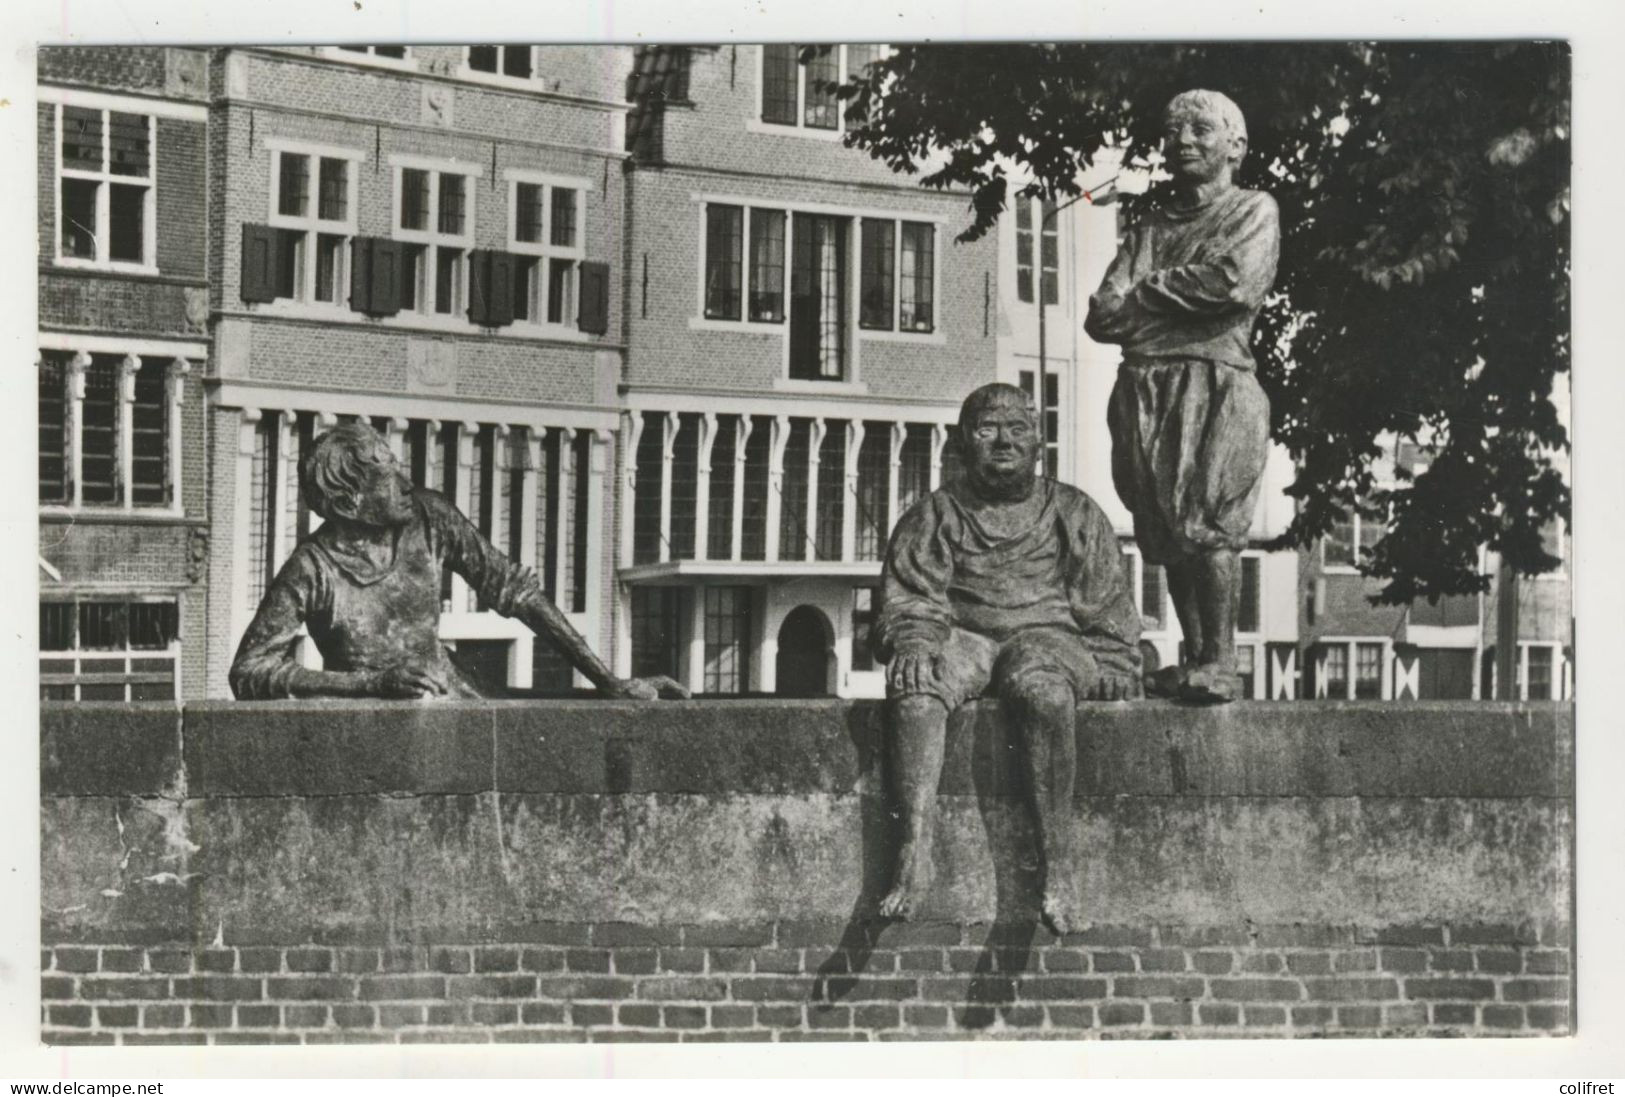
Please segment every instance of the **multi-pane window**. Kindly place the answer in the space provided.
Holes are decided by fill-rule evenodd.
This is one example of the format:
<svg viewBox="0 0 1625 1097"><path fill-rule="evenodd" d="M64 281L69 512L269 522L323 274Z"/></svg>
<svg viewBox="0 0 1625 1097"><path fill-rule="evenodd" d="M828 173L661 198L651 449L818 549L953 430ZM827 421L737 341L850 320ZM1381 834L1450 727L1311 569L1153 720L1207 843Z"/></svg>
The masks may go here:
<svg viewBox="0 0 1625 1097"><path fill-rule="evenodd" d="M358 60L363 59L375 60L386 64L411 62L410 47L398 45L342 45L330 48L329 55Z"/></svg>
<svg viewBox="0 0 1625 1097"><path fill-rule="evenodd" d="M276 148L272 157L272 213L268 222L275 233L276 263L273 289L276 298L339 306L345 303L349 290L348 260L351 239L356 233L356 162L360 154L327 155L310 149Z"/></svg>
<svg viewBox="0 0 1625 1097"><path fill-rule="evenodd" d="M1262 601L1261 580L1261 560L1258 556L1245 555L1240 558L1240 591L1236 625L1237 631L1244 633L1255 633L1260 630Z"/></svg>
<svg viewBox="0 0 1625 1097"><path fill-rule="evenodd" d="M710 319L739 320L741 316L741 294L743 266L743 211L740 207L714 204L706 208L706 240L704 306L705 316Z"/></svg>
<svg viewBox="0 0 1625 1097"><path fill-rule="evenodd" d="M808 380L840 380L845 377L847 348L847 299L846 242L849 220L833 216L796 213L792 219L789 377Z"/></svg>
<svg viewBox="0 0 1625 1097"><path fill-rule="evenodd" d="M810 559L814 556L809 550L814 548L812 533L807 527L807 498L810 476L809 464L812 420L798 417L790 420L788 436L784 445L781 484L779 551L781 559L794 560Z"/></svg>
<svg viewBox="0 0 1625 1097"><path fill-rule="evenodd" d="M840 560L844 533L846 421L841 420L826 420L826 431L819 448L819 474L815 503L815 558L822 560Z"/></svg>
<svg viewBox="0 0 1625 1097"><path fill-rule="evenodd" d="M558 326L576 326L581 264L585 258L582 227L582 198L586 185L516 176L511 183L511 210L509 250L518 256L513 283L515 321Z"/></svg>
<svg viewBox="0 0 1625 1097"><path fill-rule="evenodd" d="M57 223L58 260L67 264L153 268L155 264L155 119L151 115L60 104L56 106L58 168Z"/></svg>
<svg viewBox="0 0 1625 1097"><path fill-rule="evenodd" d="M661 488L662 480L664 415L660 413L644 413L635 459L637 488L633 504L633 563L650 563L661 559L662 536L661 531Z"/></svg>
<svg viewBox="0 0 1625 1097"><path fill-rule="evenodd" d="M900 518L917 501L930 492L931 428L928 424L910 423L906 427L905 437L901 448L898 475L898 513Z"/></svg>
<svg viewBox="0 0 1625 1097"><path fill-rule="evenodd" d="M1524 644L1518 672L1519 688L1518 693L1521 699L1534 700L1549 700L1558 698L1558 693L1554 688L1554 647L1546 644Z"/></svg>
<svg viewBox="0 0 1625 1097"><path fill-rule="evenodd" d="M1322 562L1324 567L1356 568L1362 555L1368 554L1384 534L1384 527L1377 520L1365 517L1357 513L1351 513L1336 520L1322 542Z"/></svg>
<svg viewBox="0 0 1625 1097"><path fill-rule="evenodd" d="M1060 410L1059 375L1052 371L1046 371L1044 379L1044 396L1042 404L1045 474L1053 479L1058 474ZM1020 371L1019 380L1021 389L1036 400L1035 392L1036 378L1034 371Z"/></svg>
<svg viewBox="0 0 1625 1097"><path fill-rule="evenodd" d="M1330 699L1343 699L1348 696L1349 682L1349 650L1346 644L1336 643L1326 647L1323 652L1323 661L1326 690L1325 696Z"/></svg>
<svg viewBox="0 0 1625 1097"><path fill-rule="evenodd" d="M1016 219L1015 254L1017 295L1020 302L1031 303L1035 301L1034 284L1036 271L1045 306L1059 304L1059 230L1055 204L1051 201L1018 197L1014 200Z"/></svg>
<svg viewBox="0 0 1625 1097"><path fill-rule="evenodd" d="M927 333L934 331L935 263L935 226L928 223L866 218L861 221L859 320L862 329Z"/></svg>
<svg viewBox="0 0 1625 1097"><path fill-rule="evenodd" d="M857 560L878 560L884 556L891 527L891 517L889 513L889 490L891 423L871 421L865 424L865 432L859 449L856 509L855 553Z"/></svg>
<svg viewBox="0 0 1625 1097"><path fill-rule="evenodd" d="M881 56L883 47L876 45L836 45L817 51L804 65L799 58L800 46L793 44L770 44L761 47L761 82L760 119L765 123L814 131L837 132L844 127L843 110L836 94L836 86L861 72Z"/></svg>
<svg viewBox="0 0 1625 1097"><path fill-rule="evenodd" d="M679 427L673 441L670 512L671 528L671 560L693 559L696 545L696 522L698 495L699 434L702 428L702 416L696 413L686 413L679 416Z"/></svg>
<svg viewBox="0 0 1625 1097"><path fill-rule="evenodd" d="M532 45L477 45L467 47L466 65L470 71L527 80L535 75L534 53Z"/></svg>
<svg viewBox="0 0 1625 1097"><path fill-rule="evenodd" d="M173 438L178 428L174 386L178 383L173 359L103 354L76 356L70 351L45 351L40 357L38 387L38 498L42 505L169 507L176 501ZM83 370L82 396L77 394L74 375Z"/></svg>
<svg viewBox="0 0 1625 1097"><path fill-rule="evenodd" d="M470 174L448 169L407 166L397 168L397 213L394 236L405 243L401 309L426 315L455 315L463 310L466 299L468 254L473 245L474 199Z"/></svg>
<svg viewBox="0 0 1625 1097"><path fill-rule="evenodd" d="M780 210L751 208L749 218L751 263L750 268L749 319L758 322L780 323L784 318L784 285L786 250L786 214Z"/></svg>
<svg viewBox="0 0 1625 1097"><path fill-rule="evenodd" d="M854 672L875 670L875 662L871 646L871 641L878 599L877 589L870 587L855 587L853 591L851 668Z"/></svg>
<svg viewBox="0 0 1625 1097"><path fill-rule="evenodd" d="M39 604L41 700L116 701L173 700L176 695L176 661L179 625L176 601L88 600L43 602Z"/></svg>
<svg viewBox="0 0 1625 1097"><path fill-rule="evenodd" d="M1241 698L1251 698L1255 696L1258 648L1252 644L1243 644L1235 646L1235 657L1236 671L1241 680L1242 685Z"/></svg>
<svg viewBox="0 0 1625 1097"><path fill-rule="evenodd" d="M1380 699L1382 694L1382 663L1384 647L1381 643L1357 643L1355 647L1356 658L1355 695L1357 699Z"/></svg>
<svg viewBox="0 0 1625 1097"><path fill-rule="evenodd" d="M744 692L748 687L751 626L751 591L749 587L727 586L705 588L705 654L703 691L715 694L731 694Z"/></svg>

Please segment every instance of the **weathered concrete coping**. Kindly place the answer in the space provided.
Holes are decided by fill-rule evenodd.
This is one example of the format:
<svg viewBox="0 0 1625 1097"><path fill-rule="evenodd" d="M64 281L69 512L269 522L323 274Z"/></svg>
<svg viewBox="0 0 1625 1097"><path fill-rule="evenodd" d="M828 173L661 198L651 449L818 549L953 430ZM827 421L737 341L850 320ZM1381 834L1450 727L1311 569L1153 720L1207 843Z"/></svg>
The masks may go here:
<svg viewBox="0 0 1625 1097"><path fill-rule="evenodd" d="M177 798L503 792L531 793L854 794L876 790L883 744L880 703L830 700L747 700L649 703L594 701L386 702L299 701L240 703L42 705L42 792L49 796L135 795ZM1565 703L1314 702L1244 703L1206 709L1151 703L1082 705L1079 711L1079 796L1572 798L1573 709ZM951 795L1011 795L1018 787L1015 747L992 702L959 712L951 726L942 792Z"/></svg>

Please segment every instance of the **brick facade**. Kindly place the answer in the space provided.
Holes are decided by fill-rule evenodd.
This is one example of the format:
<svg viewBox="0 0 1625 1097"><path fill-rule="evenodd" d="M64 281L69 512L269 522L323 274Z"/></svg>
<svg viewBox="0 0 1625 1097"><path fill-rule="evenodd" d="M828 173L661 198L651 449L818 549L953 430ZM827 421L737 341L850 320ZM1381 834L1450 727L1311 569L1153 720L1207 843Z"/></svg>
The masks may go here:
<svg viewBox="0 0 1625 1097"><path fill-rule="evenodd" d="M1100 925L1058 940L1041 929L943 923L902 925L777 922L653 926L605 923L539 923L500 942L452 936L408 945L342 937L292 944L229 940L218 946L106 940L48 942L41 955L46 1044L711 1041L855 1041L996 1036L1080 1039L1113 1037L1562 1035L1570 1031L1570 954L1560 927L1527 925L1271 926Z"/></svg>

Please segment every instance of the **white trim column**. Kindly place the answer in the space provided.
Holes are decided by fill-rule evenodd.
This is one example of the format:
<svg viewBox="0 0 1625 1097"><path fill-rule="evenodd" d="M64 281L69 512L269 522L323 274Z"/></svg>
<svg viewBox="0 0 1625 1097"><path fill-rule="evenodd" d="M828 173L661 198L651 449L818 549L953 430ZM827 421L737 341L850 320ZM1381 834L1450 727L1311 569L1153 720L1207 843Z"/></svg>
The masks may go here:
<svg viewBox="0 0 1625 1097"><path fill-rule="evenodd" d="M743 559L744 510L745 488L746 446L753 429L752 415L742 413L737 418L734 443L734 461L732 527L732 548L731 557L735 562Z"/></svg>
<svg viewBox="0 0 1625 1097"><path fill-rule="evenodd" d="M709 517L712 455L717 434L717 415L713 412L704 412L700 421L700 435L697 456L695 528L694 533L694 559L699 560L709 560Z"/></svg>
<svg viewBox="0 0 1625 1097"><path fill-rule="evenodd" d="M405 449L405 436L409 426L409 421L403 417L391 416L386 424L385 439L387 444L397 461L404 463L406 458Z"/></svg>
<svg viewBox="0 0 1625 1097"><path fill-rule="evenodd" d="M772 418L769 448L768 489L766 515L765 559L769 562L780 561L780 531L784 475L783 462L790 431L790 421L788 416L778 415Z"/></svg>
<svg viewBox="0 0 1625 1097"><path fill-rule="evenodd" d="M692 693L699 694L704 686L705 638L705 585L697 585L690 588L689 609L689 630L687 658L680 670L685 685Z"/></svg>
<svg viewBox="0 0 1625 1097"><path fill-rule="evenodd" d="M899 512L900 498L900 472L902 461L902 452L906 441L907 429L907 422L893 422L891 426L887 489L888 493L888 507L887 514L889 527L895 528L900 516ZM889 540L891 529L889 528L883 532Z"/></svg>
<svg viewBox="0 0 1625 1097"><path fill-rule="evenodd" d="M289 535L286 493L290 482L290 468L289 455L292 432L290 428L291 413L280 410L271 410L262 413L274 423L276 445L274 466L267 470L268 482L274 485L274 491L268 492L268 506L272 509L268 553L273 574L280 568L292 550L292 539Z"/></svg>
<svg viewBox="0 0 1625 1097"><path fill-rule="evenodd" d="M574 473L574 444L576 428L555 428L558 439L558 499L556 508L554 557L555 583L555 603L562 612L569 614L573 612L573 583L566 580L570 578L568 566L574 537L574 527L572 499L572 484Z"/></svg>
<svg viewBox="0 0 1625 1097"><path fill-rule="evenodd" d="M190 371L190 364L185 358L175 357L168 365L166 375L168 446L167 472L168 509L179 514L184 510L182 490L182 464L185 452L182 444L183 422L184 378Z"/></svg>
<svg viewBox="0 0 1625 1097"><path fill-rule="evenodd" d="M644 415L636 410L623 413L623 420L626 424L621 433L623 458L622 476L623 480L619 560L621 568L632 567L635 561L635 531L638 484L638 452L644 427ZM629 635L630 621L628 616L622 635Z"/></svg>
<svg viewBox="0 0 1625 1097"><path fill-rule="evenodd" d="M136 375L140 367L140 359L133 355L125 355L119 362L117 378L116 446L117 459L114 474L121 509L127 511L133 510L133 420Z"/></svg>
<svg viewBox="0 0 1625 1097"><path fill-rule="evenodd" d="M803 560L812 561L817 557L816 549L818 538L817 516L818 504L818 484L821 460L821 447L828 430L826 420L822 417L815 417L810 424L809 438L807 497L805 503L805 514Z"/></svg>
<svg viewBox="0 0 1625 1097"><path fill-rule="evenodd" d="M932 425L930 458L929 487L933 492L941 486L941 473L943 457L949 428L944 424L938 423Z"/></svg>
<svg viewBox="0 0 1625 1097"><path fill-rule="evenodd" d="M248 604L250 535L253 503L252 494L252 475L258 428L263 413L257 408L242 408L239 413L239 442L235 464L231 574L229 581L233 594L231 647L235 650L257 607Z"/></svg>
<svg viewBox="0 0 1625 1097"><path fill-rule="evenodd" d="M859 462L859 456L865 435L864 422L857 417L848 421L845 450L844 489L842 501L842 534L839 559L845 562L855 561Z"/></svg>
<svg viewBox="0 0 1625 1097"><path fill-rule="evenodd" d="M609 462L608 457L614 444L614 432L604 429L589 431L586 520L587 528L583 531L587 550L583 584L585 595L584 613L588 628L583 631L594 650L602 654L605 639L602 625L604 588L603 564L605 485Z"/></svg>
<svg viewBox="0 0 1625 1097"><path fill-rule="evenodd" d="M672 488L675 442L682 425L678 412L667 412L662 420L661 487L657 557L658 562L668 562L671 558Z"/></svg>
<svg viewBox="0 0 1625 1097"><path fill-rule="evenodd" d="M83 402L86 395L87 373L92 363L91 354L81 350L74 353L68 364L67 383L68 421L68 472L71 478L71 503L76 508L83 506Z"/></svg>

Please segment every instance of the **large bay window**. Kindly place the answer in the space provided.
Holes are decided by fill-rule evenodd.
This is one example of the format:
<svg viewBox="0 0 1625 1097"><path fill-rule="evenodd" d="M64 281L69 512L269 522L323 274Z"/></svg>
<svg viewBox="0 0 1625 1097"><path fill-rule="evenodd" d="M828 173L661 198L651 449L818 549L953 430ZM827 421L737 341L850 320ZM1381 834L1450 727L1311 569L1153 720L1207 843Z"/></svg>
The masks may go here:
<svg viewBox="0 0 1625 1097"><path fill-rule="evenodd" d="M56 103L57 262L63 265L150 271L156 267L155 117L151 114Z"/></svg>

